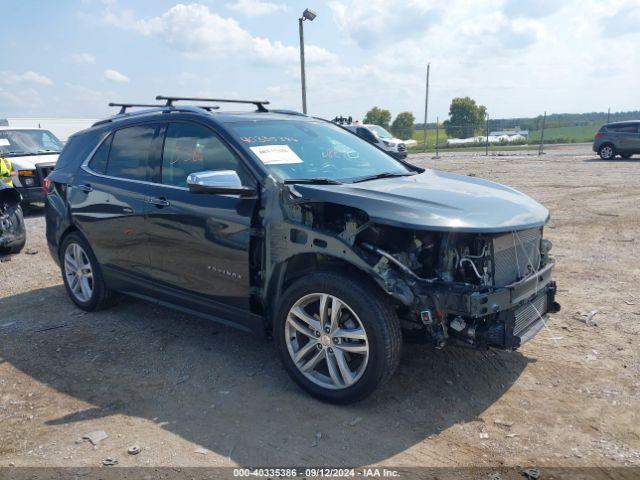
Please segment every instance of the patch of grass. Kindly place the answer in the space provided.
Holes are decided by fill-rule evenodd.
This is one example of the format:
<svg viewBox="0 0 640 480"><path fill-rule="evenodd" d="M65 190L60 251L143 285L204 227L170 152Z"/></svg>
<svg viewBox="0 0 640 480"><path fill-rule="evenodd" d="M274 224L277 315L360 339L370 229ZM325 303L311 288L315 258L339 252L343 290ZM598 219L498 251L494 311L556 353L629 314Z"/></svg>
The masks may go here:
<svg viewBox="0 0 640 480"><path fill-rule="evenodd" d="M424 130L416 130L413 134L413 139L417 141L419 145L422 145L424 141ZM436 141L436 130L427 130L427 139L428 145L434 145ZM439 144L445 143L448 138L444 129L445 128L441 128L438 135L438 140Z"/></svg>
<svg viewBox="0 0 640 480"><path fill-rule="evenodd" d="M558 143L573 143L588 142L593 140L595 134L601 125L599 124L594 124L592 125L546 128L544 132L544 139ZM530 132L529 139L532 142L540 142L541 130L535 130Z"/></svg>

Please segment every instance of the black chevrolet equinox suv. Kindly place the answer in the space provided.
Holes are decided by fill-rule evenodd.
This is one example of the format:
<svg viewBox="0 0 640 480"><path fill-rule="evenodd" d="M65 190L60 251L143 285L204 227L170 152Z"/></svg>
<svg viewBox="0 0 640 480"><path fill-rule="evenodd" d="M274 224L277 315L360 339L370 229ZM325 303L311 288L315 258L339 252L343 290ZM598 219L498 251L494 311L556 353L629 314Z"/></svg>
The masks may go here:
<svg viewBox="0 0 640 480"><path fill-rule="evenodd" d="M121 105L120 113L70 137L45 184L47 239L53 257L59 264L68 296L80 308L89 312L110 305L122 292L272 338L289 375L312 395L329 402L346 403L361 399L390 378L398 365L404 337L422 338L439 348L454 345L515 350L544 327L548 312L557 311L550 242L542 237L550 213L534 200L511 188L477 178L419 168L396 158L336 124L290 111L266 109L267 101L232 101L256 105L255 112L219 112L213 104L229 100L157 97L164 105ZM199 105L181 106L186 99Z"/></svg>

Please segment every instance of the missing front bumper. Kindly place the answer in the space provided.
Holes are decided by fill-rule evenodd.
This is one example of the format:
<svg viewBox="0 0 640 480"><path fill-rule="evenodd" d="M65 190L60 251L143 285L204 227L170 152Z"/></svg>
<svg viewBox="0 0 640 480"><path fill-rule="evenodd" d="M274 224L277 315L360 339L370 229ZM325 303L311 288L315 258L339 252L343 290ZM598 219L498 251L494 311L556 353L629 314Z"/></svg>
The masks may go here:
<svg viewBox="0 0 640 480"><path fill-rule="evenodd" d="M448 337L458 343L478 347L490 347L513 350L533 338L545 326L547 314L558 311L560 307L555 301L556 285L550 278L554 265L551 261L535 275L514 284L485 292L470 291L454 286L436 288L420 287L417 295L424 303L423 313L432 311L433 315L422 318L429 335L434 337L438 346L445 346ZM438 303L436 308L426 306L435 299Z"/></svg>

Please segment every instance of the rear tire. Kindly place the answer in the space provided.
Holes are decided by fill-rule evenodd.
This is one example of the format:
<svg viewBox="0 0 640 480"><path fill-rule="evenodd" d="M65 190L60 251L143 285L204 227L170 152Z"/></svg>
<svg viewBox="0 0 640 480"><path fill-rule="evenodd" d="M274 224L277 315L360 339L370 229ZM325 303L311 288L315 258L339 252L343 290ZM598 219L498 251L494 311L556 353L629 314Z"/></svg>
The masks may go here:
<svg viewBox="0 0 640 480"><path fill-rule="evenodd" d="M363 399L388 380L396 370L401 356L402 339L400 325L393 306L376 286L349 275L330 272L320 272L309 275L294 282L283 295L275 321L274 334L278 351L285 368L295 382L313 396L327 402L345 404Z"/></svg>
<svg viewBox="0 0 640 480"><path fill-rule="evenodd" d="M602 160L610 160L614 158L616 154L614 147L610 144L603 144L599 149L598 153Z"/></svg>
<svg viewBox="0 0 640 480"><path fill-rule="evenodd" d="M107 288L98 262L88 242L77 231L65 236L60 249L60 260L61 270L65 287L70 298L79 308L85 311L95 311L109 306L113 293Z"/></svg>

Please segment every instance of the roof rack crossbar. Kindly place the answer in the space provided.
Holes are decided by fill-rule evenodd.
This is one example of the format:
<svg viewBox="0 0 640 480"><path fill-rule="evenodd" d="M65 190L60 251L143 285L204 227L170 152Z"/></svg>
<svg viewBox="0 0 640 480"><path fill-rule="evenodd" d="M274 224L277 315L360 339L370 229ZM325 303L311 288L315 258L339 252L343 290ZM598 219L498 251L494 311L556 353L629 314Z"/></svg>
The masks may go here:
<svg viewBox="0 0 640 480"><path fill-rule="evenodd" d="M256 106L258 111L263 112L269 111L263 106L269 104L269 101L252 100L224 99L201 98L193 97L178 97L157 95L156 100L166 100L166 106L172 106L174 101L200 101L207 102L230 103L252 104Z"/></svg>
<svg viewBox="0 0 640 480"><path fill-rule="evenodd" d="M164 107L165 105L151 104L147 104L125 103L116 103L112 102L108 104L108 106L113 107L121 107L119 114L123 114L126 113L126 109L128 108L137 107L147 107L151 108L156 107Z"/></svg>

